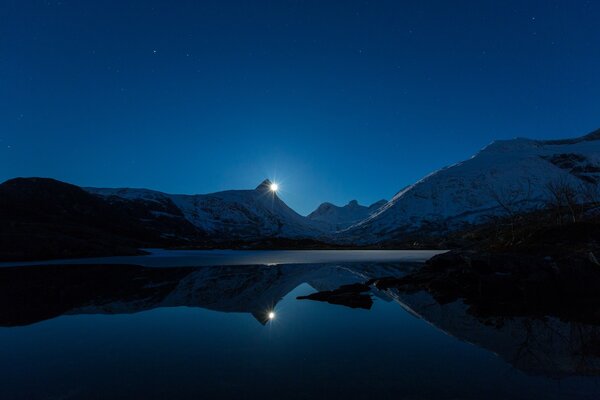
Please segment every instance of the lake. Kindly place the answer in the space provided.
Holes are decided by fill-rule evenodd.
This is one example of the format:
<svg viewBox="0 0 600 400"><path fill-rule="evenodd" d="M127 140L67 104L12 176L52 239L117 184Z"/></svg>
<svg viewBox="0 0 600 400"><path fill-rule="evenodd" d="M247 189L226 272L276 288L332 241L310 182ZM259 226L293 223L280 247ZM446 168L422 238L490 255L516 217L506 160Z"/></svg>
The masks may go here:
<svg viewBox="0 0 600 400"><path fill-rule="evenodd" d="M471 315L461 301L442 305L425 293L403 293L393 289L381 291L373 287L350 298L340 297L331 302L297 298L383 277L402 277L437 252L411 251L177 252L155 251L149 256L66 261L19 266L4 263L0 269L0 399L336 399L531 399L597 399L600 395L600 327L548 318L530 319L519 317L482 321Z"/></svg>

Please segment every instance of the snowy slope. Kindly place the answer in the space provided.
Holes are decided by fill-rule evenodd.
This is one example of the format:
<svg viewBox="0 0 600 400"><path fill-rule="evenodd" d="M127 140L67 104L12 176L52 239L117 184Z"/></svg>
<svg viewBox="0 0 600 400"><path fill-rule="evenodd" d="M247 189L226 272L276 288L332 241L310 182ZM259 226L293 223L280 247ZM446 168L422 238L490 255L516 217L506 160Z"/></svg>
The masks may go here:
<svg viewBox="0 0 600 400"><path fill-rule="evenodd" d="M493 142L468 160L439 170L397 193L390 201L371 216L340 233L339 238L345 242L368 243L401 237L405 233L423 228L441 230L458 227L465 223L482 222L486 216L503 213L500 202L509 204L518 211L523 211L542 205L548 197L548 182L563 182L577 188L583 185L596 185L600 180L600 130L580 138L556 141L541 141L525 139L518 139Z"/></svg>
<svg viewBox="0 0 600 400"><path fill-rule="evenodd" d="M322 203L317 209L307 216L307 218L317 223L326 230L330 232L335 232L339 230L344 229L365 219L375 212L388 202L385 200L381 200L369 206L361 206L356 200L352 200L347 205L340 207L328 202Z"/></svg>
<svg viewBox="0 0 600 400"><path fill-rule="evenodd" d="M274 193L269 190L270 181L266 180L253 190L233 190L201 195L173 195L145 189L114 189L84 188L89 192L109 198L113 196L129 200L140 200L159 203L173 203L177 208L176 212L182 212L185 218L200 230L207 233L213 237L225 239L254 239L270 237L303 238L313 238L321 236L323 232L314 225L311 221L292 210Z"/></svg>

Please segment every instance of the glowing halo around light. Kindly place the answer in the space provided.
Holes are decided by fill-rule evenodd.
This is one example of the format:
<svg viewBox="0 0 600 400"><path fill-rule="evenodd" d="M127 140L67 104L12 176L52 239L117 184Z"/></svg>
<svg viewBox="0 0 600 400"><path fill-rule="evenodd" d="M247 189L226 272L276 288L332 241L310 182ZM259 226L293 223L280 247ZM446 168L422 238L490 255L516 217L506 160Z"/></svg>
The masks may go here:
<svg viewBox="0 0 600 400"><path fill-rule="evenodd" d="M269 187L269 189L273 192L277 192L279 189L279 185L276 183L271 183Z"/></svg>
<svg viewBox="0 0 600 400"><path fill-rule="evenodd" d="M275 319L275 312L272 311L267 314L269 315L267 315L269 320L271 320Z"/></svg>

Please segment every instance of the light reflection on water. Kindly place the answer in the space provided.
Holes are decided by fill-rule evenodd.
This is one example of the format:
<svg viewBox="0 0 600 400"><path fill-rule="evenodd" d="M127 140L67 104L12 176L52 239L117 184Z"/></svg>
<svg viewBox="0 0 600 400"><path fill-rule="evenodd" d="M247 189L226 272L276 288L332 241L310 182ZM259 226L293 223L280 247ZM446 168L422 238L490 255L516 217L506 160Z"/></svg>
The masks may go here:
<svg viewBox="0 0 600 400"><path fill-rule="evenodd" d="M555 321L540 323L516 319L500 328L486 325L466 314L460 304L440 305L423 295L372 290L373 305L370 310L295 298L376 277L401 276L416 265L403 263L336 263L298 265L215 267L183 269L138 269L106 275L102 267L93 272L46 272L36 284L37 272L11 281L13 289L5 288L0 315L0 399L93 398L224 398L305 399L438 398L445 399L518 398L599 398L600 392L598 355L571 354L560 346L577 344L557 339L578 330L595 328L570 325ZM52 287L78 287L82 290L62 291L58 298Z"/></svg>

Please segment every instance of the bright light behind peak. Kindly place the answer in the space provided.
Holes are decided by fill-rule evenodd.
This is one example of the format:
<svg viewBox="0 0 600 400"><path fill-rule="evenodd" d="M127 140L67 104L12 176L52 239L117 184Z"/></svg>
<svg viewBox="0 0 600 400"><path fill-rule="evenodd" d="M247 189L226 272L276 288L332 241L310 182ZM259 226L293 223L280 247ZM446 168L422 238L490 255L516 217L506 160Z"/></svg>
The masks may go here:
<svg viewBox="0 0 600 400"><path fill-rule="evenodd" d="M271 191L273 192L277 192L279 188L278 184L276 183L271 183L270 188Z"/></svg>
<svg viewBox="0 0 600 400"><path fill-rule="evenodd" d="M275 318L275 313L272 311L268 313L268 317L271 321L272 320Z"/></svg>

